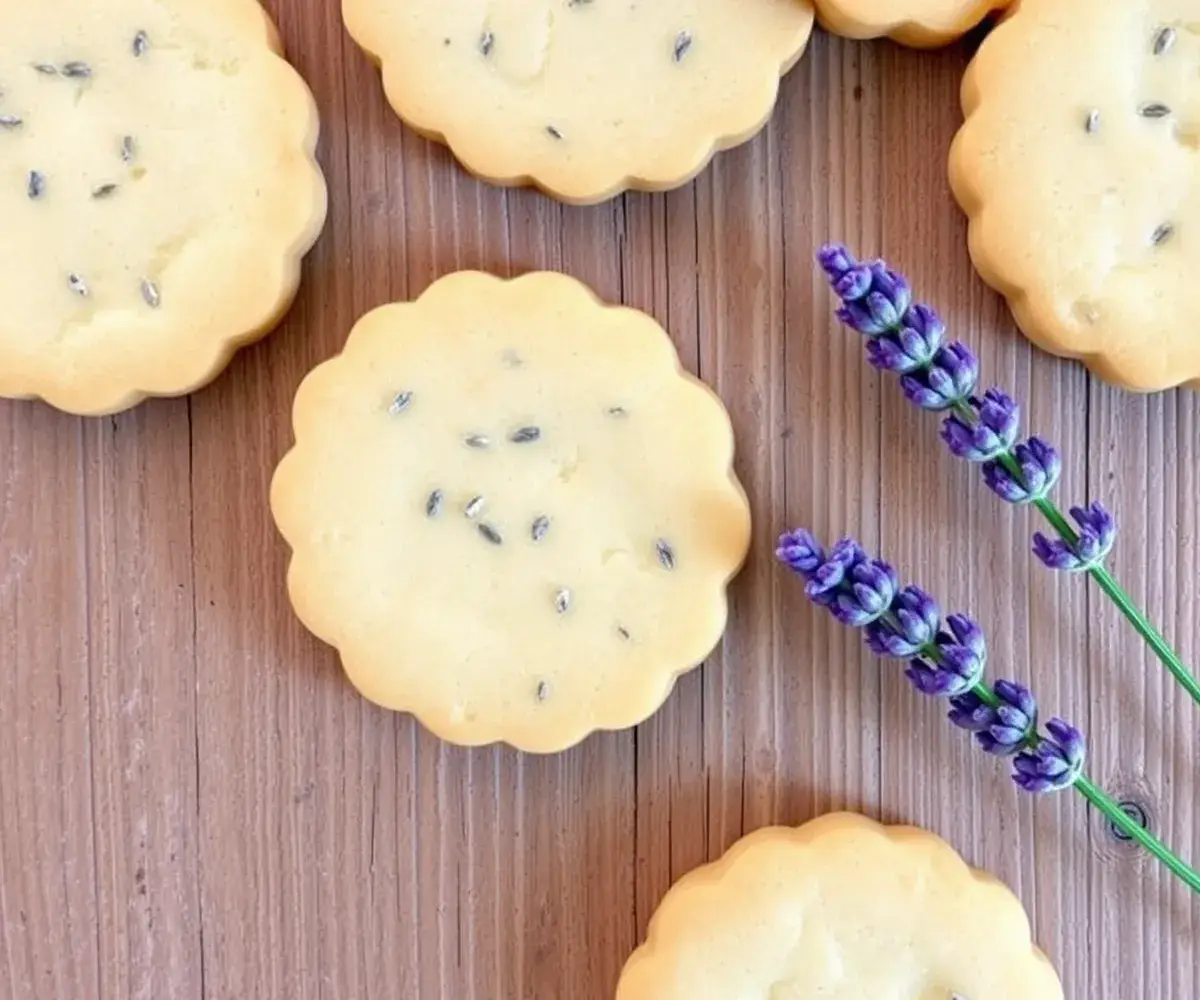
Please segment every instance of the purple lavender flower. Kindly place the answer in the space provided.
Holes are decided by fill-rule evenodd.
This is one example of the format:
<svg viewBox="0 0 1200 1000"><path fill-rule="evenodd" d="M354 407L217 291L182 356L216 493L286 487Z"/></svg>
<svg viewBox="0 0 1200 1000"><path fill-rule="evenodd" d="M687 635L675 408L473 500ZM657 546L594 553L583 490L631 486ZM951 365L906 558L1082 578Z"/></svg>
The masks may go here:
<svg viewBox="0 0 1200 1000"><path fill-rule="evenodd" d="M807 579L825 560L824 550L808 531L799 530L784 534L780 539L776 552L777 558L795 572Z"/></svg>
<svg viewBox="0 0 1200 1000"><path fill-rule="evenodd" d="M1033 694L1024 686L1012 681L997 680L992 691L1001 704L994 708L972 691L951 699L952 709L947 716L954 725L972 732L981 748L989 754L1004 756L1017 753L1036 735L1037 721L1037 705Z"/></svg>
<svg viewBox="0 0 1200 1000"><path fill-rule="evenodd" d="M868 341L866 348L868 362L877 369L904 375L930 366L943 342L945 331L944 325L934 312L926 306L918 304L910 308L898 330L885 333Z"/></svg>
<svg viewBox="0 0 1200 1000"><path fill-rule="evenodd" d="M906 398L921 409L937 412L962 404L969 400L977 384L979 371L978 360L967 346L958 342L952 342L938 350L928 366L901 376L901 388Z"/></svg>
<svg viewBox="0 0 1200 1000"><path fill-rule="evenodd" d="M826 555L810 533L801 531L785 534L780 540L777 554L782 561L806 578L806 595L817 605L828 608L839 621L852 627L866 627L888 612L899 590L899 581L893 569L886 563L868 558L863 549L852 539L842 539Z"/></svg>
<svg viewBox="0 0 1200 1000"><path fill-rule="evenodd" d="M890 615L884 616L869 624L866 629L866 640L869 647L876 655L898 659L907 659L914 656L925 647L933 643L940 630L941 612L935 600L921 589L910 585L897 594L892 604Z"/></svg>
<svg viewBox="0 0 1200 1000"><path fill-rule="evenodd" d="M1022 789L1033 794L1043 794L1071 787L1082 774L1086 755L1086 745L1082 734L1067 722L1054 717L1045 726L1050 735L1041 738L1035 747L1021 752L1014 759L1013 781Z"/></svg>
<svg viewBox="0 0 1200 1000"><path fill-rule="evenodd" d="M1095 502L1086 508L1072 507L1070 513L1078 526L1078 541L1072 542L1061 539L1050 540L1040 532L1035 534L1033 542L1033 552L1048 568L1070 572L1085 572L1100 565L1110 552L1115 542L1117 528L1115 520L1102 504Z"/></svg>
<svg viewBox="0 0 1200 1000"><path fill-rule="evenodd" d="M982 631L975 622L963 615L952 614L945 620L951 632L941 631L935 640L934 647L936 652L914 657L905 674L919 692L933 697L954 697L968 692L982 681L987 656L986 645Z"/></svg>
<svg viewBox="0 0 1200 1000"><path fill-rule="evenodd" d="M1062 468L1061 459L1056 449L1039 437L1033 436L1025 443L1017 444L1013 450L1013 456L1021 470L1020 478L1016 477L998 460L988 461L983 467L984 479L989 488L1009 504L1027 504L1046 498L1058 481Z"/></svg>
<svg viewBox="0 0 1200 1000"><path fill-rule="evenodd" d="M1019 432L1019 408L1014 400L998 388L991 388L985 393L982 400L972 399L977 419L969 425L956 413L944 419L941 435L953 454L969 461L980 463L994 460L1011 449Z"/></svg>

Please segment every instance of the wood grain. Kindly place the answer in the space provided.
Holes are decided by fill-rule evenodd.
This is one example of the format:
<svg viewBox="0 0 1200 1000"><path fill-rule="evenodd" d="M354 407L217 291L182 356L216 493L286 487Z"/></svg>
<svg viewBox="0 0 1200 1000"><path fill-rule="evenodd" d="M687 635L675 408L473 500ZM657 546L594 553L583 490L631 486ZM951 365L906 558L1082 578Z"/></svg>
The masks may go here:
<svg viewBox="0 0 1200 1000"><path fill-rule="evenodd" d="M755 142L722 156L695 183L666 196L629 195L592 209L564 208L532 192L495 190L462 174L445 151L403 129L383 104L376 74L344 35L334 2L269 3L324 113L320 155L332 188L330 220L288 321L204 392L101 421L81 421L29 403L0 403L0 996L17 1000L322 1000L367 997L478 1000L610 997L621 966L670 883L753 828L846 807L931 828L1015 887L1075 1000L1200 997L1200 906L1072 799L1019 800L1005 776L843 631L815 615L771 559L775 533L797 523L830 537L852 532L893 560L903 575L987 623L995 673L1034 683L1048 709L1075 719L1091 733L1095 776L1148 808L1154 827L1191 859L1200 858L1200 723L1109 605L1081 580L1052 577L1026 554L1034 518L1003 506L938 446L935 428L862 363L860 344L831 321L829 296L813 273L812 250L827 237L894 258L961 337L979 346L988 378L1021 398L1029 425L1061 445L1067 459L1062 498L1106 500L1125 526L1113 567L1189 660L1200 660L1200 394L1130 397L1030 348L971 271L945 179L945 149L958 123L957 86L970 46L928 55L819 37L784 86L774 121ZM564 270L667 324L685 361L728 402L740 441L738 467L757 516L753 553L732 594L732 624L722 648L637 731L599 736L560 757L529 758L506 749L457 750L356 697L331 654L297 624L282 588L286 553L269 520L266 484L289 439L289 402L304 373L338 349L356 316L462 267Z"/></svg>

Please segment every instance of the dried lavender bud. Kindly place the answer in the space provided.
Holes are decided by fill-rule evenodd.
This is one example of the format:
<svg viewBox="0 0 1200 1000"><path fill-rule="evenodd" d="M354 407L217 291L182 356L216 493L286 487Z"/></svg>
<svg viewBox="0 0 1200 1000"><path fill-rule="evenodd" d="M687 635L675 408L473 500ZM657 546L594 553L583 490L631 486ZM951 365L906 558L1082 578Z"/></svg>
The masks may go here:
<svg viewBox="0 0 1200 1000"><path fill-rule="evenodd" d="M427 517L434 518L439 516L443 508L445 495L443 490L439 489L434 489L429 495L426 502L425 509Z"/></svg>
<svg viewBox="0 0 1200 1000"><path fill-rule="evenodd" d="M1117 532L1117 526L1114 518L1101 503L1095 502L1085 508L1073 507L1070 512L1078 527L1078 541L1072 542L1062 539L1051 540L1039 532L1034 535L1033 552L1048 568L1075 573L1088 571L1102 564L1114 545Z"/></svg>
<svg viewBox="0 0 1200 1000"><path fill-rule="evenodd" d="M485 522L482 522L476 527L481 536L494 545L501 546L503 539L499 531L493 526Z"/></svg>
<svg viewBox="0 0 1200 1000"><path fill-rule="evenodd" d="M534 520L531 526L530 536L533 542L540 542L545 536L549 530L550 526L550 518L544 515L540 515Z"/></svg>
<svg viewBox="0 0 1200 1000"><path fill-rule="evenodd" d="M93 189L91 193L92 198L96 200L101 200L109 197L117 191L118 184L109 182L100 185Z"/></svg>
<svg viewBox="0 0 1200 1000"><path fill-rule="evenodd" d="M674 62L678 63L683 60L692 47L693 43L693 36L688 30L683 30L678 33L674 44L673 53Z"/></svg>
<svg viewBox="0 0 1200 1000"><path fill-rule="evenodd" d="M1020 428L1019 409L1015 401L1000 389L993 388L986 391L982 400L972 399L971 404L976 414L975 424L969 425L957 414L952 414L943 421L941 436L955 457L978 463L990 461L1009 451L1016 440Z"/></svg>
<svg viewBox="0 0 1200 1000"><path fill-rule="evenodd" d="M655 548L659 563L666 570L674 570L676 563L676 558L674 548L665 539L658 539L655 543Z"/></svg>
<svg viewBox="0 0 1200 1000"><path fill-rule="evenodd" d="M1171 108L1162 102L1148 102L1139 106L1137 110L1140 116L1151 119L1159 119L1171 115Z"/></svg>
<svg viewBox="0 0 1200 1000"><path fill-rule="evenodd" d="M132 162L135 157L135 143L132 136L124 136L121 141L120 148L120 154L122 161L128 163Z"/></svg>
<svg viewBox="0 0 1200 1000"><path fill-rule="evenodd" d="M556 612L560 614L564 614L570 609L572 601L572 596L570 590L565 588L561 588L555 593L554 604Z"/></svg>
<svg viewBox="0 0 1200 1000"><path fill-rule="evenodd" d="M29 172L27 183L27 195L32 200L40 199L43 195L45 190L45 175L35 169Z"/></svg>
<svg viewBox="0 0 1200 1000"><path fill-rule="evenodd" d="M1155 229L1151 236L1151 243L1155 246L1159 246L1166 242L1174 235L1175 229L1174 225L1170 223L1163 223Z"/></svg>
<svg viewBox="0 0 1200 1000"><path fill-rule="evenodd" d="M541 436L541 429L535 426L527 426L514 431L509 438L510 442L519 444L524 443L530 443L538 441Z"/></svg>
<svg viewBox="0 0 1200 1000"><path fill-rule="evenodd" d="M87 297L90 293L87 283L82 276L76 273L70 273L67 278L68 287L73 292L81 297Z"/></svg>
<svg viewBox="0 0 1200 1000"><path fill-rule="evenodd" d="M909 659L934 642L941 628L941 613L937 603L929 594L917 587L909 586L896 595L888 614L868 624L866 628L866 644L876 655L897 659Z"/></svg>
<svg viewBox="0 0 1200 1000"><path fill-rule="evenodd" d="M143 30L138 30L133 39L131 49L134 57L139 58L144 55L148 48L149 41L147 33Z"/></svg>
<svg viewBox="0 0 1200 1000"><path fill-rule="evenodd" d="M486 57L490 55L494 46L494 35L492 31L485 31L480 37L478 45L479 52Z"/></svg>
<svg viewBox="0 0 1200 1000"><path fill-rule="evenodd" d="M1083 736L1074 726L1056 717L1045 725L1049 735L1041 738L1036 746L1017 755L1014 760L1013 780L1022 789L1033 794L1043 794L1070 788L1082 774L1086 756L1086 743Z"/></svg>
<svg viewBox="0 0 1200 1000"><path fill-rule="evenodd" d="M11 130L23 126L23 120L19 117L12 115L0 115L0 128Z"/></svg>
<svg viewBox="0 0 1200 1000"><path fill-rule="evenodd" d="M487 449L490 445L490 439L485 435L476 433L472 433L465 436L463 440L467 447L478 450L482 450Z"/></svg>
<svg viewBox="0 0 1200 1000"><path fill-rule="evenodd" d="M1155 56L1160 56L1165 54L1172 48L1177 38L1177 30L1168 26L1161 29L1157 32L1153 40L1152 51Z"/></svg>
<svg viewBox="0 0 1200 1000"><path fill-rule="evenodd" d="M1086 133L1093 134L1098 130L1100 118L1100 113L1098 109L1091 109L1086 116L1084 126Z"/></svg>
<svg viewBox="0 0 1200 1000"><path fill-rule="evenodd" d="M987 753L998 756L1013 755L1023 748L1036 736L1037 722L1037 704L1033 694L1025 686L1006 680L998 680L993 687L993 693L1000 703L997 707L990 706L972 691L951 699L951 710L947 716L953 724L973 733L978 744Z"/></svg>
<svg viewBox="0 0 1200 1000"><path fill-rule="evenodd" d="M950 631L939 633L934 644L936 655L932 653L914 658L905 674L920 693L935 697L952 697L966 693L981 681L986 664L987 655L986 644L982 631L974 621L964 615L952 614L945 619Z"/></svg>
<svg viewBox="0 0 1200 1000"><path fill-rule="evenodd" d="M614 418L625 418L628 414L626 409L620 406L614 406L608 408L606 411L607 415Z"/></svg>
<svg viewBox="0 0 1200 1000"><path fill-rule="evenodd" d="M624 641L628 641L631 637L630 632L622 626L618 625L616 628L617 635Z"/></svg>
<svg viewBox="0 0 1200 1000"><path fill-rule="evenodd" d="M1061 475L1062 463L1059 454L1050 444L1035 436L1024 443L1015 445L1013 457L1021 469L1020 480L1000 461L994 460L984 463L983 472L985 481L989 488L1008 503L1020 505L1043 499L1048 496Z"/></svg>
<svg viewBox="0 0 1200 1000"><path fill-rule="evenodd" d="M561 140L563 136L559 129L553 125L547 125L545 131L552 139Z"/></svg>
<svg viewBox="0 0 1200 1000"><path fill-rule="evenodd" d="M480 495L476 495L469 501L464 508L464 515L469 519L474 519L481 513L485 503L484 497Z"/></svg>
<svg viewBox="0 0 1200 1000"><path fill-rule="evenodd" d="M410 407L413 400L414 392L405 390L397 393L389 406L389 414L394 416L403 413Z"/></svg>
<svg viewBox="0 0 1200 1000"><path fill-rule="evenodd" d="M543 702L548 699L550 692L550 687L548 683L544 681L542 681L537 684L535 691L535 697L538 702Z"/></svg>
<svg viewBox="0 0 1200 1000"><path fill-rule="evenodd" d="M63 65L60 71L62 75L67 78L89 78L92 74L92 69L87 63L79 61L72 61Z"/></svg>
<svg viewBox="0 0 1200 1000"><path fill-rule="evenodd" d="M46 63L33 63L33 69L40 74L50 76L58 76L58 68L52 64Z"/></svg>
<svg viewBox="0 0 1200 1000"><path fill-rule="evenodd" d="M140 286L143 299L149 307L157 309L161 303L161 296L157 285L148 279L143 279Z"/></svg>

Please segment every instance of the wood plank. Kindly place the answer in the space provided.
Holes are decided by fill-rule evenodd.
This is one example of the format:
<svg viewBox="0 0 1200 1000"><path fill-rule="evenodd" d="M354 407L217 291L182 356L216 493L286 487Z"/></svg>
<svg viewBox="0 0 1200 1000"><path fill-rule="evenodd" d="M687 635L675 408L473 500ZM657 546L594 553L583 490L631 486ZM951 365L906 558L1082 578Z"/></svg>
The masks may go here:
<svg viewBox="0 0 1200 1000"><path fill-rule="evenodd" d="M80 421L31 403L0 403L0 998L303 1000L368 996L454 1000L610 997L621 966L669 884L753 828L844 807L930 827L1014 887L1073 998L1133 1000L1200 996L1200 906L1070 797L1029 801L888 664L879 664L850 633L814 612L771 555L779 531L805 524L828 540L852 533L956 609L973 611L988 628L993 674L1032 682L1047 713L1067 714L1091 734L1094 776L1148 808L1154 828L1194 861L1200 858L1197 715L1093 586L1043 570L1027 552L1037 516L1004 506L937 441L937 428L864 363L858 337L839 328L811 255L829 237L890 257L983 359L985 383L1005 385L1022 402L1027 426L1059 444L1066 461L1061 501L1106 500L1125 526L1113 568L1192 662L1200 661L1200 395L1131 396L1094 383L1081 368L1033 351L968 265L963 222L946 189L944 153L959 121L957 87L970 45L931 54L817 37L760 138L719 158L696 182L668 195L627 195L591 209L565 208L534 192L498 190L464 175L447 152L401 127L382 99L378 75L344 33L336 3L269 1L290 53L318 96L332 211L286 324L190 401L153 402L112 420ZM738 468L756 514L752 556L732 591L730 632L705 665L682 679L662 711L632 732L599 735L554 758L444 746L409 719L368 706L346 682L335 657L295 620L284 590L286 551L266 508L270 473L291 441L290 402L306 371L339 350L354 320L375 305L415 296L442 274L468 266L508 274L553 267L588 281L603 297L648 310L670 330L686 366L710 382L729 406L739 441Z"/></svg>

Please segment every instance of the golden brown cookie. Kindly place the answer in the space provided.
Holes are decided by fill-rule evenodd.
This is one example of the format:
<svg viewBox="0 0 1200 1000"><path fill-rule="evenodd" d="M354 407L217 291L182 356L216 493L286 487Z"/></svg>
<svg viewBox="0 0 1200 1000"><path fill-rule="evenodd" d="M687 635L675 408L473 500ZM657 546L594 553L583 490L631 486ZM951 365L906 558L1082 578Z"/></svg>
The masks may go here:
<svg viewBox="0 0 1200 1000"><path fill-rule="evenodd" d="M764 126L776 99L779 81L804 52L815 17L809 0L442 0L343 0L344 17L351 35L380 65L389 102L410 127L447 145L468 170L496 184L533 184L566 202L599 202L627 188L659 190L680 186L700 171L715 152L748 140Z"/></svg>
<svg viewBox="0 0 1200 1000"><path fill-rule="evenodd" d="M264 334L278 321L296 293L301 258L322 229L326 205L324 181L313 157L317 133L317 110L307 86L282 57L276 29L255 0L43 0L0 7L0 302L0 397L41 397L59 408L84 415L123 410L149 395L176 396L205 384L223 368L236 348Z"/></svg>
<svg viewBox="0 0 1200 1000"><path fill-rule="evenodd" d="M369 700L414 714L434 733L459 744L509 743L530 751L557 751L578 742L593 730L628 728L655 712L679 675L701 662L719 641L726 622L726 585L747 555L749 508L732 470L733 436L727 414L715 394L683 371L667 334L643 312L602 305L586 287L560 274L536 273L510 281L464 271L439 280L414 302L384 306L358 321L342 354L314 369L299 389L294 410L296 442L273 478L271 509L293 553L288 580L293 604L306 627L339 650L348 677Z"/></svg>
<svg viewBox="0 0 1200 1000"><path fill-rule="evenodd" d="M1026 0L984 41L963 82L964 125L953 144L949 171L956 197L969 217L970 254L983 279L1007 296L1018 323L1031 340L1054 354L1081 359L1101 377L1136 391L1160 390L1183 384L1200 385L1200 341L1194 319L1200 311L1200 160L1200 32L1193 0L1126 0L1116 4L1087 0Z"/></svg>
<svg viewBox="0 0 1200 1000"><path fill-rule="evenodd" d="M1005 6L1010 0L816 0L819 20L824 27L838 35L854 39L870 39L887 36L902 44L916 48L931 48L945 45L955 40L976 26L990 13Z"/></svg>
<svg viewBox="0 0 1200 1000"><path fill-rule="evenodd" d="M1019 901L1000 882L969 868L942 839L911 827L886 827L852 813L825 816L798 828L769 827L745 837L716 862L689 873L669 891L651 921L647 941L630 957L617 989L618 1000L936 1000L1063 1000L1063 990L1052 967L1031 942L1029 922Z"/></svg>

